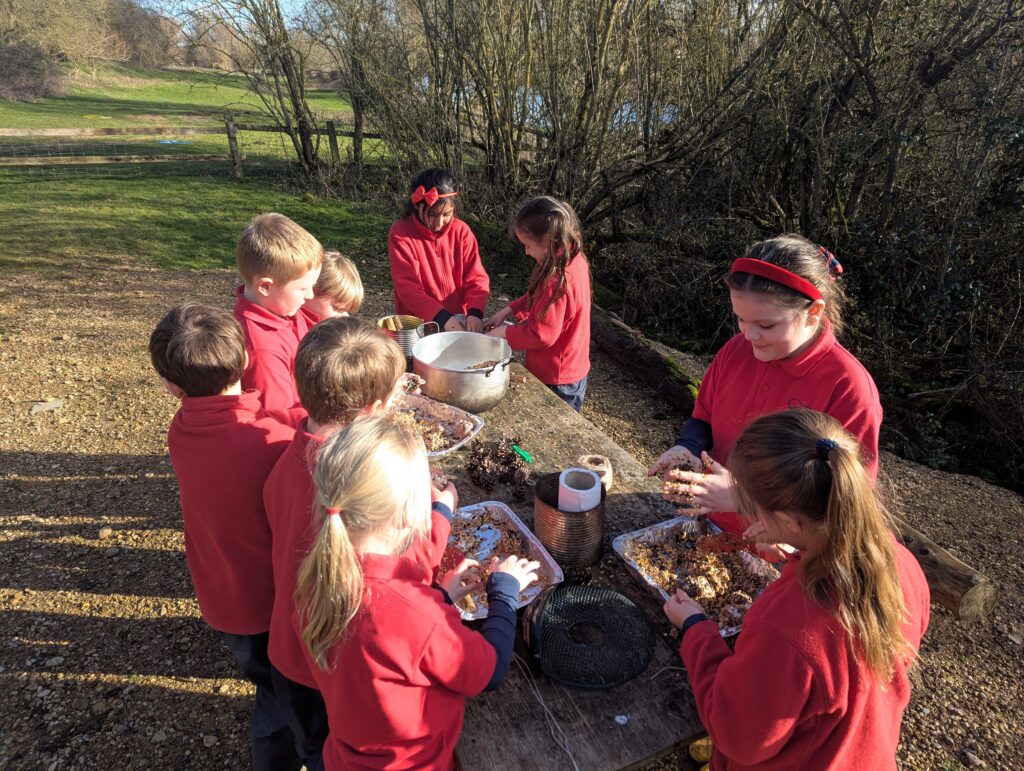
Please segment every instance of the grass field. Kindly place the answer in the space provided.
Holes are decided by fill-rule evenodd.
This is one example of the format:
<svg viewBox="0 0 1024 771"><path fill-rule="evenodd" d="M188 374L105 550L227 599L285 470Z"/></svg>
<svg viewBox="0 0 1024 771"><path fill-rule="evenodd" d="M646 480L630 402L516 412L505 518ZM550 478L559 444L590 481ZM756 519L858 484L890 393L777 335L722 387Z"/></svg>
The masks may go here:
<svg viewBox="0 0 1024 771"><path fill-rule="evenodd" d="M0 247L0 266L33 264L43 268L79 259L139 260L167 268L206 268L234 265L234 242L253 214L276 210L293 218L327 244L351 254L371 273L386 266L384 249L391 213L379 206L294 194L278 178L266 177L237 182L230 177L227 161L97 166L9 167L0 170L0 222L4 223ZM173 125L219 125L227 111L252 123L260 119L254 95L248 94L240 77L187 71L149 71L106 66L93 74L75 73L67 95L35 103L0 103L0 128L62 128ZM227 153L226 138L220 134L181 138L189 144L162 145L158 139L90 139L81 143L33 138L19 142L0 136L0 156L41 152L57 155L153 153ZM282 143L283 135L244 133L240 137L242 151L251 159L288 159L290 149ZM324 115L343 115L349 105L330 92L311 92L313 105Z"/></svg>

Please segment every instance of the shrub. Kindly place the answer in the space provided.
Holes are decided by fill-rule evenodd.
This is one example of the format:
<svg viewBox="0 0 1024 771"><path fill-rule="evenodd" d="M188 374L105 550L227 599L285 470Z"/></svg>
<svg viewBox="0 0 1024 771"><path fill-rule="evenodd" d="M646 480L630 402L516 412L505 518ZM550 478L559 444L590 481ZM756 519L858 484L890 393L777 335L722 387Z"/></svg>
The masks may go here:
<svg viewBox="0 0 1024 771"><path fill-rule="evenodd" d="M15 101L33 101L62 93L65 75L60 65L51 59L41 47L28 41L18 40L11 42L0 42L0 100Z"/></svg>

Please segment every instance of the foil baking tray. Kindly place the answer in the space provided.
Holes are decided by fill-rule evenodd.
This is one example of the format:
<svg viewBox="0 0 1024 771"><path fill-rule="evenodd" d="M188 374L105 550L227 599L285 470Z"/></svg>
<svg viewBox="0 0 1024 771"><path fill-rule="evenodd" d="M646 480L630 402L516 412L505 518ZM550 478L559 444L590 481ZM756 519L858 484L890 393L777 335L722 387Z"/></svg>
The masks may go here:
<svg viewBox="0 0 1024 771"><path fill-rule="evenodd" d="M539 579L520 593L519 608L525 607L545 589L563 581L564 575L559 565L546 550L536 536L506 504L496 501L486 501L457 509L453 514L452 520L483 518L483 524L471 530L471 534L478 542L476 548L458 543L454 533L449 539L449 545L460 549L467 558L474 559L484 565L494 553L494 549L501 537L501 530L489 523L503 523L523 536L526 546L526 554L518 555L541 563ZM474 611L468 611L460 604L456 606L464 620L479 620L487 617L489 609L478 600L485 594L482 589L472 596L477 605Z"/></svg>
<svg viewBox="0 0 1024 771"><path fill-rule="evenodd" d="M427 458L435 458L444 456L454 452L464 446L478 434L484 426L484 421L481 417L456 407L435 400L421 394L409 392L399 395L394 404L397 411L409 413L413 411L422 418L436 422L451 420L467 420L472 423L473 427L469 434L443 450L427 451Z"/></svg>
<svg viewBox="0 0 1024 771"><path fill-rule="evenodd" d="M696 519L688 516L680 516L642 529L621 535L614 539L612 545L613 549L623 560L631 572L665 602L669 599L669 594L651 579L632 558L634 545L639 544L653 544L662 543L676 537L679 532L685 532L694 543L700 535L700 529ZM779 573L772 565L748 551L743 550L737 553L748 568L751 575L759 576L767 579L769 583L777 578ZM739 633L742 624L720 628L722 637L730 637ZM721 528L708 520L709 533L714 534L722 532Z"/></svg>

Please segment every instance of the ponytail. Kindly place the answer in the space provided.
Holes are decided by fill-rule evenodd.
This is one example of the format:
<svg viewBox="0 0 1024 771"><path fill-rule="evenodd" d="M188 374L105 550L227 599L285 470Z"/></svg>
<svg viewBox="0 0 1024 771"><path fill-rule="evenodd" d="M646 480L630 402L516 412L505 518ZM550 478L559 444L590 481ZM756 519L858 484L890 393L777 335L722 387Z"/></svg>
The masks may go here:
<svg viewBox="0 0 1024 771"><path fill-rule="evenodd" d="M547 253L534 269L529 280L527 291L531 305L538 294L553 276L557 276L556 285L544 308L538 314L541 318L554 301L564 294L566 281L565 270L582 250L582 230L577 216L571 205L549 196L539 196L522 205L512 218L511 227L522 231L534 239L549 244Z"/></svg>
<svg viewBox="0 0 1024 771"><path fill-rule="evenodd" d="M405 550L412 539L429 534L429 479L422 439L388 415L361 418L331 436L321 449L314 474L319 528L310 552L300 565L294 600L299 611L302 641L319 668L329 670L328 652L346 633L362 604L364 592L363 574L356 545L368 533L396 534L395 554Z"/></svg>
<svg viewBox="0 0 1024 771"><path fill-rule="evenodd" d="M796 513L823 529L823 547L806 554L800 561L800 581L810 596L836 616L848 635L851 645L862 655L869 669L883 682L891 681L897 659L911 660L914 652L902 633L906 609L896 567L894 546L888 514L877 500L863 466L858 443L834 418L811 410L797 409L764 416L748 425L729 458L742 510L767 517L774 512Z"/></svg>

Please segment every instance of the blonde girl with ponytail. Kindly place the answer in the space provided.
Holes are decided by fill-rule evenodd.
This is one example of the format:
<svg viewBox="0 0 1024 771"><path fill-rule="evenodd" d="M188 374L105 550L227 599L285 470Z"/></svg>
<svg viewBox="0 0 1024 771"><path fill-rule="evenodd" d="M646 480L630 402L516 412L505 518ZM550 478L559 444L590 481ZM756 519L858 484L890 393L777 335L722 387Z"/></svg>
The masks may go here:
<svg viewBox="0 0 1024 771"><path fill-rule="evenodd" d="M387 415L360 417L325 441L314 472L317 533L312 549L299 567L294 622L304 645L313 675L325 701L330 730L323 751L324 768L403 767L452 768L466 697L499 686L510 663L520 590L536 579L538 563L513 556L491 565L487 591L490 612L481 633L464 627L453 603L480 585L473 571L476 563L467 559L447 576L443 586L431 585L431 576L414 553L417 543L430 538L431 482L422 438Z"/></svg>
<svg viewBox="0 0 1024 771"><path fill-rule="evenodd" d="M738 439L730 459L740 511L756 520L755 529L768 542L789 544L799 551L780 576L748 609L734 652L729 650L698 604L680 590L665 604L665 614L683 633L681 650L703 722L714 745L714 768L895 769L900 723L910 696L909 672L929 619L929 590L917 560L894 538L886 512L877 499L864 467L860 443L831 416L804 408L766 415L751 422Z"/></svg>

